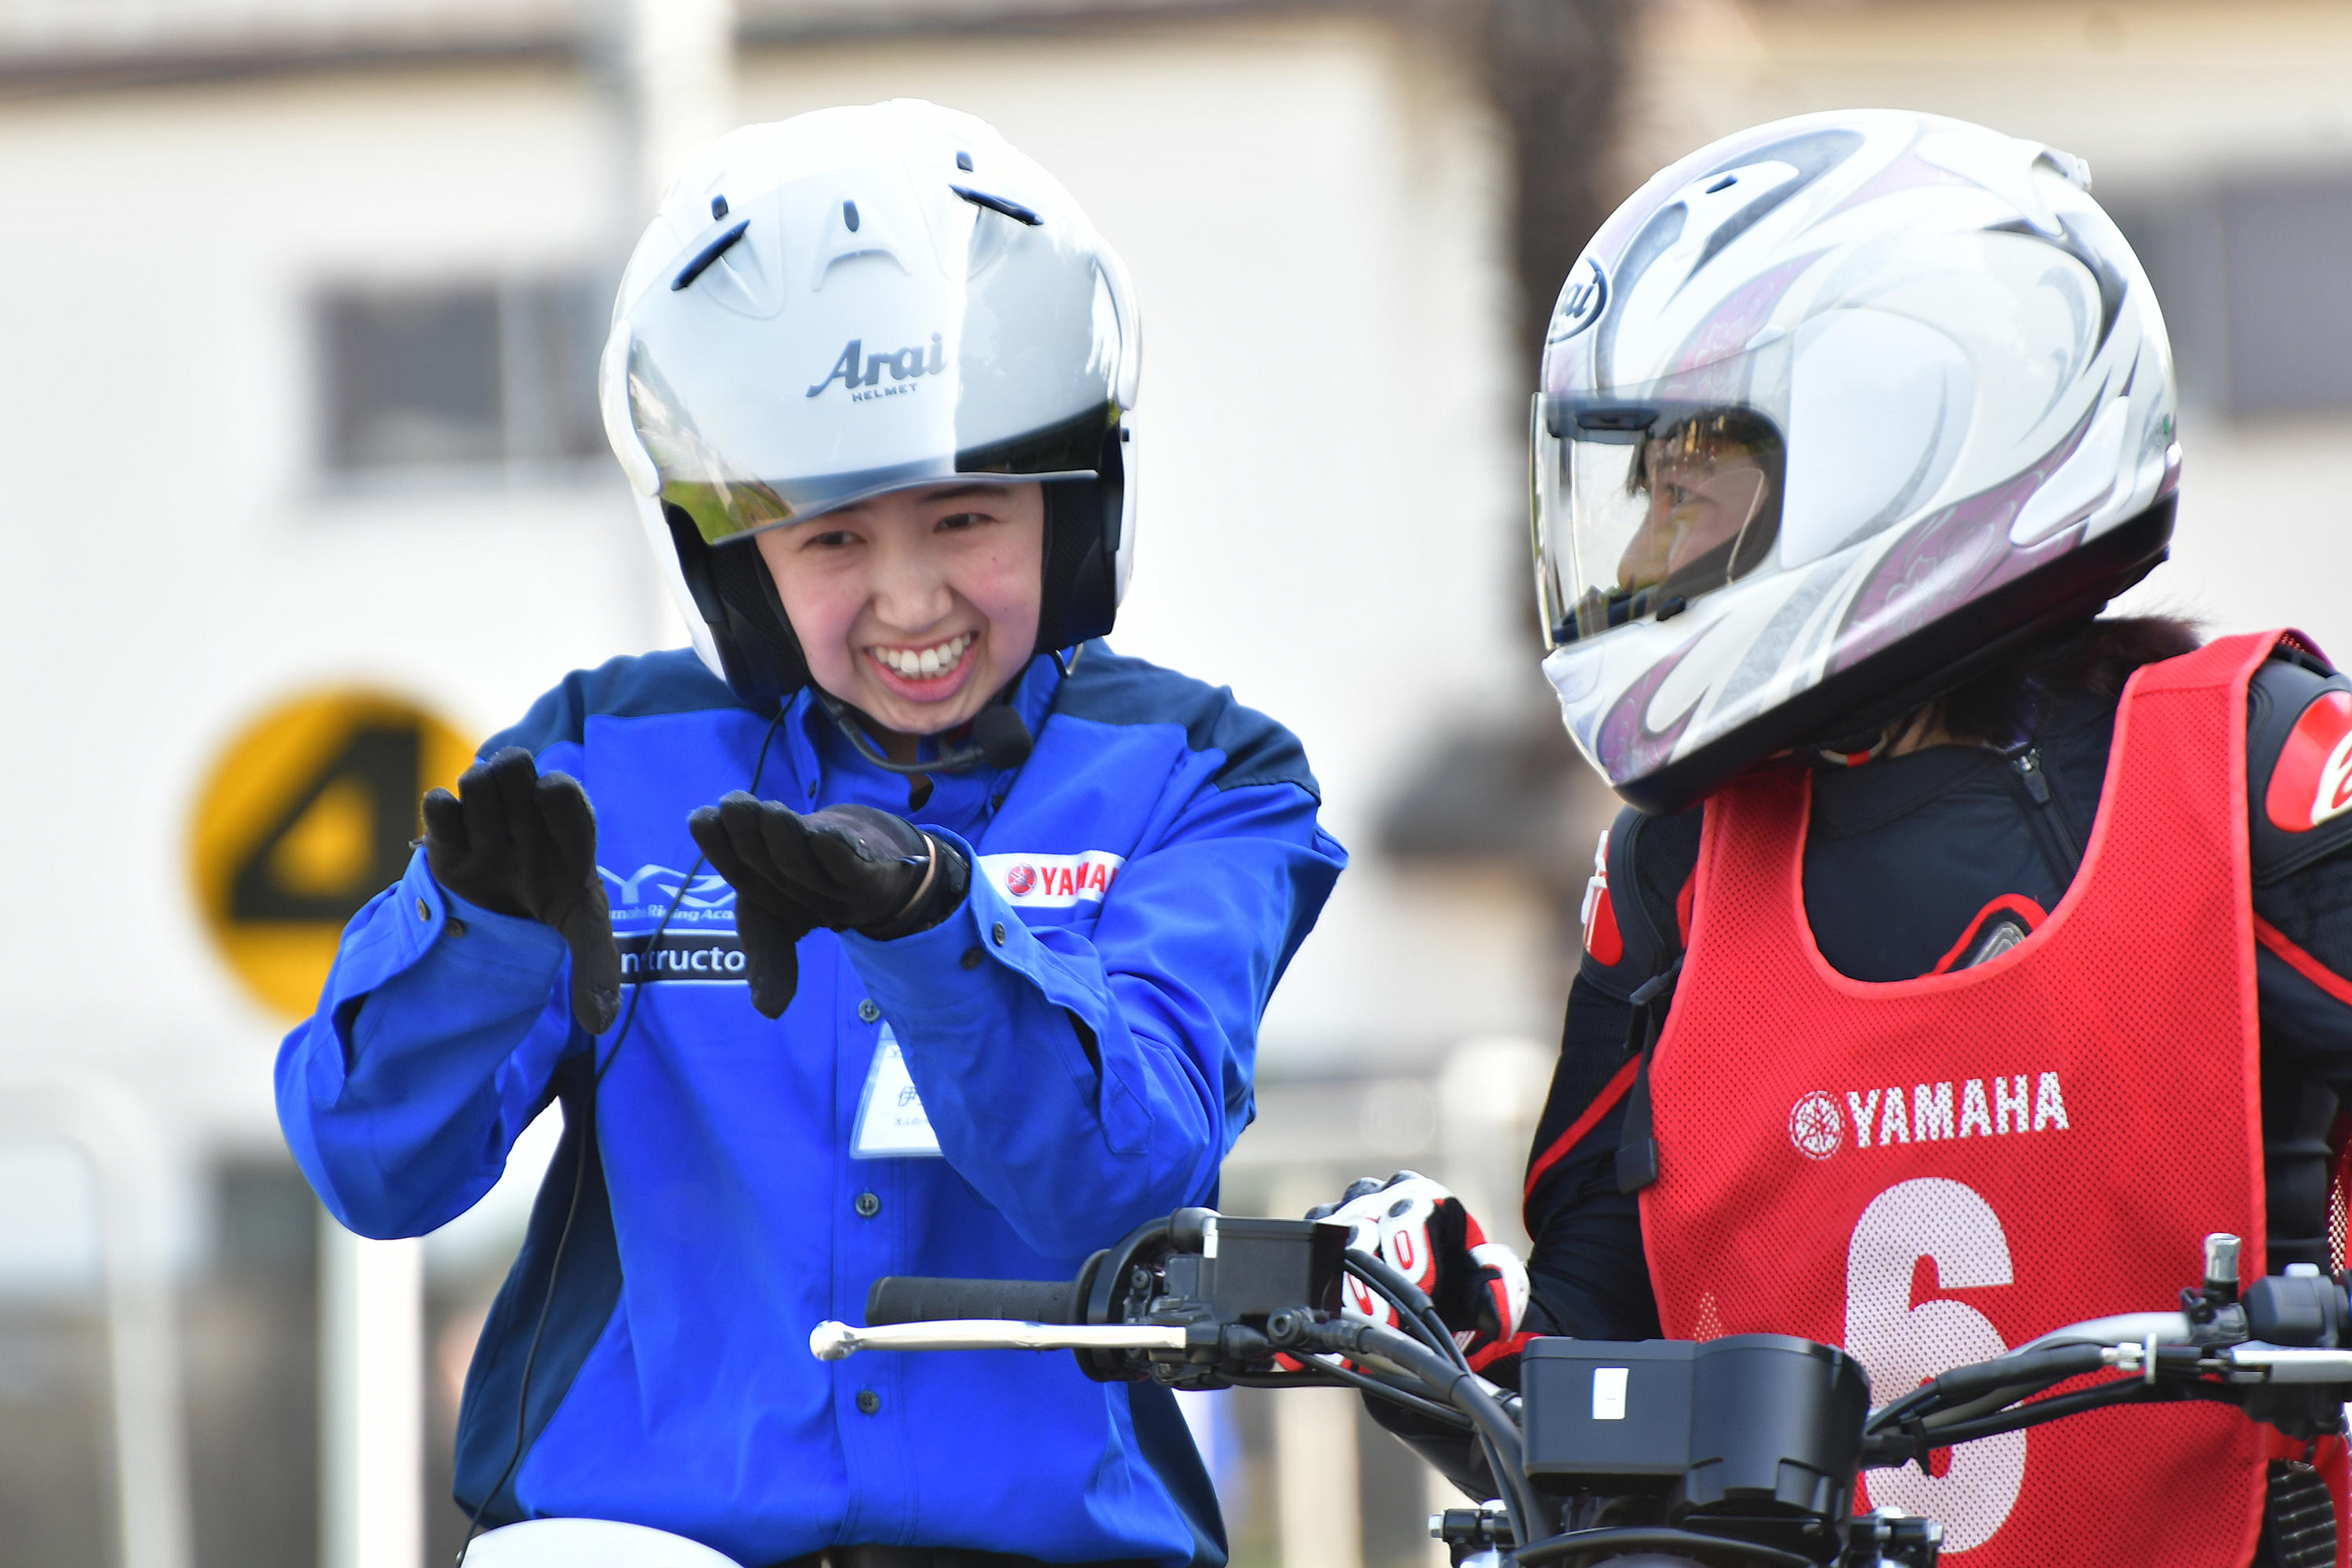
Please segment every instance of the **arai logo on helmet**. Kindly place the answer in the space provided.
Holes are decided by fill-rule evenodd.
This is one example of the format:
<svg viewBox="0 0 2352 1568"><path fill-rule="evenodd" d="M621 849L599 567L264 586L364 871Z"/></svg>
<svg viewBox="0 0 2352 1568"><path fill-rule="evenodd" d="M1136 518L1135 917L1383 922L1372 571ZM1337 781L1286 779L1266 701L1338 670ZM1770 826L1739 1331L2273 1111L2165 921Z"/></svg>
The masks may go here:
<svg viewBox="0 0 2352 1568"><path fill-rule="evenodd" d="M1608 277L1598 259L1588 257L1573 270L1563 286L1547 332L1546 343L1555 343L1571 337L1592 324L1606 307L1608 297Z"/></svg>
<svg viewBox="0 0 2352 1568"><path fill-rule="evenodd" d="M920 345L898 349L895 353L866 354L862 339L849 339L826 377L807 389L806 396L814 399L838 379L849 392L853 402L913 393L921 377L941 374L946 367L942 334L931 333L928 355ZM892 385L882 385L886 369Z"/></svg>

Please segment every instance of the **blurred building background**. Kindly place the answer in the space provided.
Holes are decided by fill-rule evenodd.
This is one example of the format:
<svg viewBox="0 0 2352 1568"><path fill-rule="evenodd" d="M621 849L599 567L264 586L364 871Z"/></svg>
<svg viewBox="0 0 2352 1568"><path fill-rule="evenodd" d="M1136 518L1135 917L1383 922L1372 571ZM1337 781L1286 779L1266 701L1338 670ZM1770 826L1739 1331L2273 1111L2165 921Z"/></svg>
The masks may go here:
<svg viewBox="0 0 2352 1568"><path fill-rule="evenodd" d="M482 1208L407 1254L339 1251L277 1138L268 1068L285 1020L229 964L194 884L215 766L257 715L307 691L362 688L435 713L470 742L507 723L567 668L680 641L596 424L591 384L612 282L669 164L727 125L844 101L923 96L981 113L1063 178L1131 265L1147 321L1145 534L1118 646L1233 687L1304 737L1354 865L1266 1019L1260 1117L1228 1166L1228 1208L1292 1214L1356 1174L1410 1164L1450 1178L1506 1233L1574 955L1575 910L1610 804L1574 763L1538 675L1524 545L1524 414L1540 321L1590 228L1653 168L1738 125L1817 108L1889 103L1969 117L2081 153L2151 268L2180 353L2189 470L2175 563L2132 596L2230 629L2291 620L2328 646L2352 646L2335 479L2352 464L2352 10L2319 0L2102 5L1916 0L0 0L0 471L8 480L0 621L13 765L0 781L15 891L0 910L0 1556L48 1564L309 1564L354 1504L321 1469L321 1406L348 1403L351 1324L320 1301L422 1289L404 1366L423 1504L400 1564L446 1560L463 1524L445 1499L457 1386L550 1142L540 1127ZM1343 1398L1234 1396L1198 1409L1248 1568L1427 1563L1422 1473ZM339 856L329 806L364 814L324 777L278 834L314 900L363 898L381 856ZM162 1364L173 1442L122 1396ZM152 1508L116 1508L123 1459Z"/></svg>

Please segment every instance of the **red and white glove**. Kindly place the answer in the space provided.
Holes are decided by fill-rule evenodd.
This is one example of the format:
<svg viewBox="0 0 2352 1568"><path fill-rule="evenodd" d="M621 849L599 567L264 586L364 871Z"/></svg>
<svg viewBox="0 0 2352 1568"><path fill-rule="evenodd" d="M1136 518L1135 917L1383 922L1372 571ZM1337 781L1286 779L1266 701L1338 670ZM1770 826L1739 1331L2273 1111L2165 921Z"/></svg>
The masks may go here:
<svg viewBox="0 0 2352 1568"><path fill-rule="evenodd" d="M1479 1225L1450 1189L1413 1172L1400 1171L1384 1183L1365 1177L1349 1185L1338 1205L1317 1205L1307 1216L1350 1225L1350 1246L1378 1255L1428 1296L1473 1368L1491 1375L1494 1363L1517 1355L1528 1336L1519 1331L1530 1292L1523 1262L1508 1247L1486 1240ZM1393 1327L1398 1315L1386 1300L1351 1275L1344 1279L1343 1315L1368 1322Z"/></svg>

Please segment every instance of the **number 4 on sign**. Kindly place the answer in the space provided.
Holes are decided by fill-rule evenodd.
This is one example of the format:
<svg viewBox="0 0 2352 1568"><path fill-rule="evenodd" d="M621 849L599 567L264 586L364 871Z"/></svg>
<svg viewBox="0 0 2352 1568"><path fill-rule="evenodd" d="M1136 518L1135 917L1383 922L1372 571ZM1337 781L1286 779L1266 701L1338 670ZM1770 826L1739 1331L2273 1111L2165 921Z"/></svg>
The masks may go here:
<svg viewBox="0 0 2352 1568"><path fill-rule="evenodd" d="M289 699L245 727L221 750L198 799L189 835L193 890L205 925L231 970L262 1005L289 1022L309 1013L333 961L343 926L367 901L403 876L417 826L417 802L426 786L452 782L471 758L473 747L446 722L400 699L363 690L328 689Z"/></svg>
<svg viewBox="0 0 2352 1568"><path fill-rule="evenodd" d="M2001 1355L2008 1348L1989 1318L1962 1302L1941 1299L1910 1305L1913 1273L1921 1258L1933 1259L1942 1287L1959 1289L2012 1283L2011 1250L2000 1220L1983 1196L1963 1184L1936 1177L1901 1182L1872 1200L1858 1220L1849 1246L1844 1344L1864 1367L1874 1388L1892 1397L1953 1366ZM1950 1448L1950 1468L1941 1476L1922 1475L1916 1468L1870 1471L1865 1483L1872 1506L1895 1506L1943 1522L1946 1552L1956 1553L1984 1544L2002 1527L2022 1489L2028 1435L2018 1430Z"/></svg>

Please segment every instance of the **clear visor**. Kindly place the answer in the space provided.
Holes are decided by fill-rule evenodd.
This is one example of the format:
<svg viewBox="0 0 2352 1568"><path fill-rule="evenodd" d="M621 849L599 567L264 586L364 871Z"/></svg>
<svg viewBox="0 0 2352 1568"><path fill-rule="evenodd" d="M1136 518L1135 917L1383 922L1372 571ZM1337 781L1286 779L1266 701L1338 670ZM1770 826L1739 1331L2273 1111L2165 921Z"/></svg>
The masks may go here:
<svg viewBox="0 0 2352 1568"><path fill-rule="evenodd" d="M1778 535L1786 468L1784 439L1779 421L1748 404L1654 400L1612 396L1538 396L1533 409L1531 512L1538 599L1549 649L1638 620L1672 618L1700 596L1748 574L1766 560Z"/></svg>
<svg viewBox="0 0 2352 1568"><path fill-rule="evenodd" d="M685 511L709 544L807 520L885 494L948 482L1041 482L1097 479L1105 443L1116 430L1121 411L1110 398L1037 431L959 447L955 428L928 431L929 453L837 472L762 474L756 461L733 460L698 429L686 405L669 395L643 343L633 344L628 386L632 415L661 475L660 500Z"/></svg>

